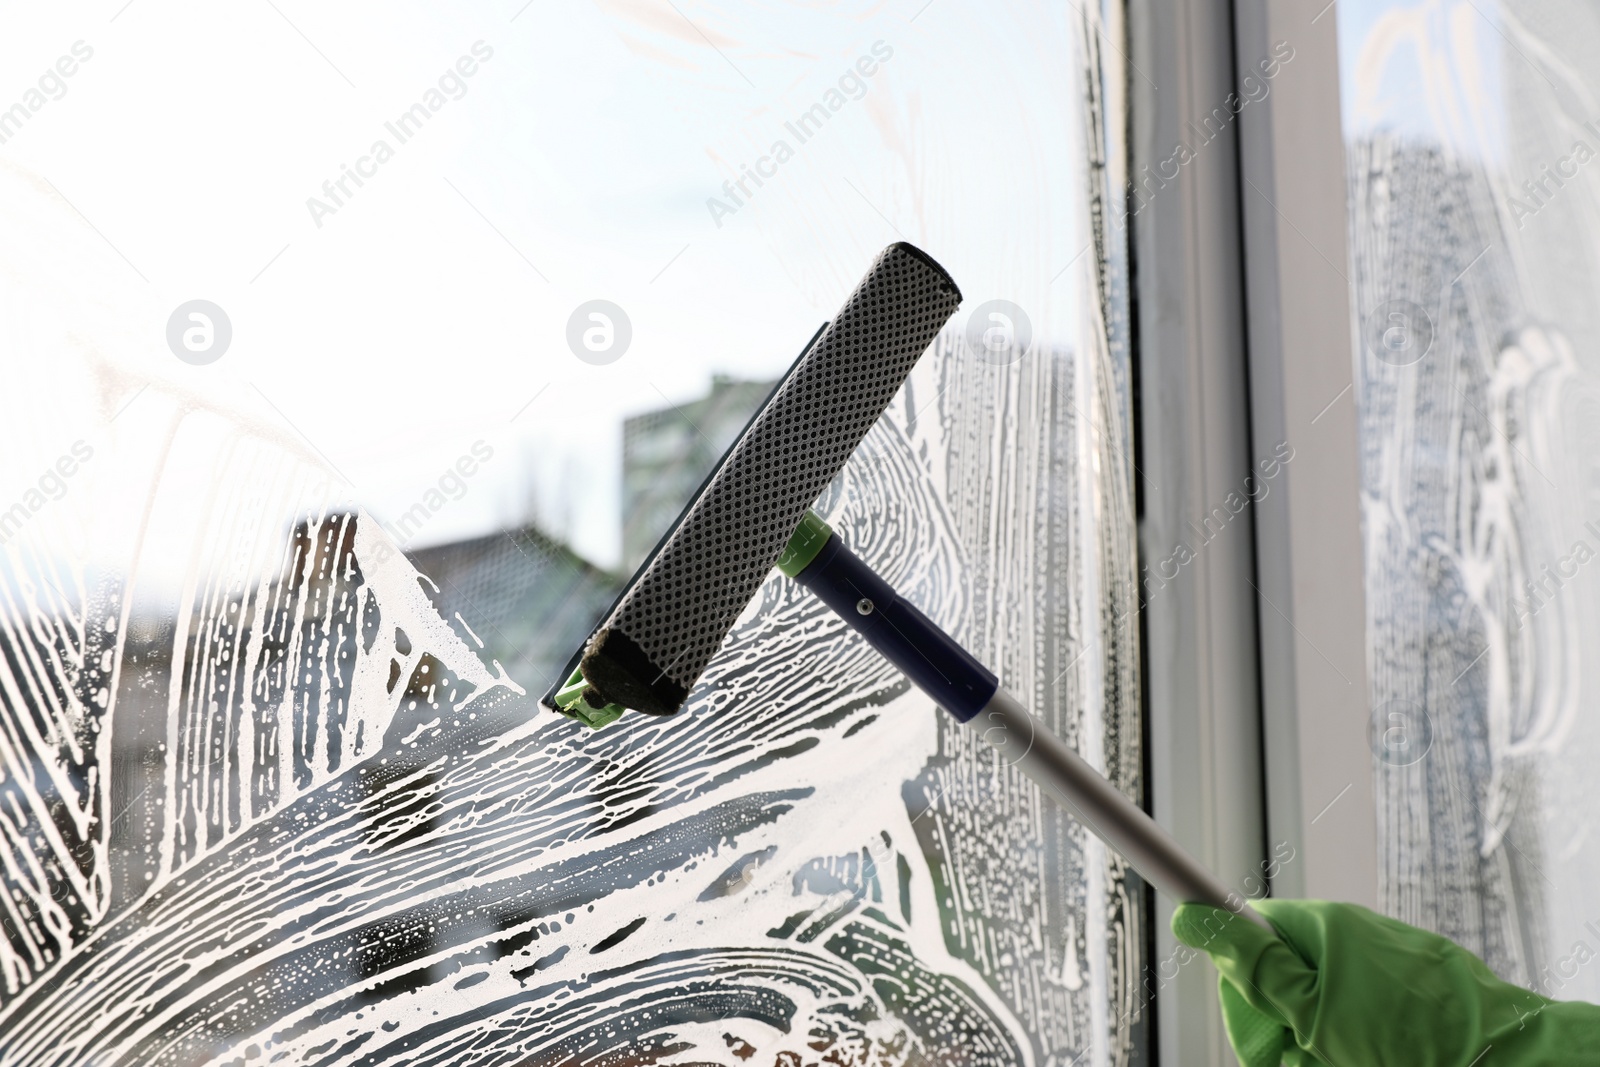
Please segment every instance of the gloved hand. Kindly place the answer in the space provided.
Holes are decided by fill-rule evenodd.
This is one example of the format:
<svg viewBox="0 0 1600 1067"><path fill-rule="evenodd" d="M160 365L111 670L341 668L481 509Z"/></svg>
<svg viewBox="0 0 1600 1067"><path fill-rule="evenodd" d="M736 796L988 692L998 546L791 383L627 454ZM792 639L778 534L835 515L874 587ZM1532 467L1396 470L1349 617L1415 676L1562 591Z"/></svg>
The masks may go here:
<svg viewBox="0 0 1600 1067"><path fill-rule="evenodd" d="M1171 926L1179 941L1208 953L1219 970L1222 1010L1228 1035L1243 1067L1385 1067L1543 1067L1547 1065L1600 1064L1600 1007L1582 1002L1559 1002L1499 980L1479 958L1447 939L1353 905L1318 901L1264 900L1253 905L1283 935L1280 939L1225 910L1192 903L1179 906Z"/></svg>

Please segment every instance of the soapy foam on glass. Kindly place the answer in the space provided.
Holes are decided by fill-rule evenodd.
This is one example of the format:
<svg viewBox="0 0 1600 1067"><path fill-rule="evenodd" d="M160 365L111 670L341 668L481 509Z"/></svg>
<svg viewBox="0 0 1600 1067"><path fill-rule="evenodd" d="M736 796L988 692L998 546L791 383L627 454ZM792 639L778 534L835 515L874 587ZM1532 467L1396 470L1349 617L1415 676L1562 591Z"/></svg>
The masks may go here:
<svg viewBox="0 0 1600 1067"><path fill-rule="evenodd" d="M1576 941L1591 943L1600 855L1592 830L1594 761L1600 754L1593 655L1599 592L1592 468L1600 406L1593 282L1600 270L1600 175L1573 145L1600 153L1594 49L1600 42L1600 19L1589 4L1499 4L1492 24L1469 3L1341 5L1356 337L1355 378L1360 430L1382 908L1400 918L1441 932L1484 957L1500 975L1560 999L1600 999L1600 973L1569 962ZM1408 301L1430 342L1418 359L1380 358L1370 317L1390 301ZM1560 184L1544 175L1560 165Z"/></svg>
<svg viewBox="0 0 1600 1067"><path fill-rule="evenodd" d="M960 1043L976 1063L1014 1063L1032 1041L1080 1041L1132 1005L1105 1001L1113 947L1078 915L1112 910L1120 936L1137 936L1120 864L967 731L945 719L816 601L786 579L769 580L680 717L630 717L597 734L537 710L461 625L439 616L432 587L361 513L312 515L290 526L254 518L298 511L259 504L243 513L214 512L212 550L180 594L188 609L166 635L182 666L155 672L127 665L127 686L176 685L161 791L124 809L144 830L116 839L150 883L48 946L66 958L17 969L0 1014L7 1064L56 1058L192 1062L217 1049L287 1051L287 1062L374 1062L396 1057L531 1056L574 1047L632 1049L677 1042L715 1059L749 1048L801 1053L820 1031L865 1060L889 1048L895 1061ZM1080 392L1096 373L1086 360L1046 351L1007 371L979 364L946 334L820 505L861 553L940 621L1038 689L1083 650L1052 635L1083 633L1085 605L1066 590L1096 587L1087 570L1130 564L1089 550L1128 519L1125 510L1078 512L1085 412L1102 408ZM1041 696L1041 712L1093 739L1072 708L1101 708L1106 728L1123 730L1133 679L1108 691L1092 670ZM1011 592L1039 566L1080 577L1021 597ZM285 576L258 569L246 543L291 563ZM1018 491L1037 504L1019 513L998 505ZM290 662L303 684L274 689ZM85 630L122 606L109 596Z"/></svg>
<svg viewBox="0 0 1600 1067"><path fill-rule="evenodd" d="M5 161L9 230L31 258L9 261L7 331L37 312L36 332L6 338L52 369L39 388L88 398L84 427L96 452L70 490L1 548L0 827L0 1063L485 1062L634 1053L661 1061L898 1063L917 1061L1130 1063L1145 1040L1136 974L1145 935L1137 886L1119 863L966 731L946 721L824 609L784 580L768 581L684 712L666 723L632 716L596 734L533 708L551 664L492 655L497 617L475 591L394 553L339 473L284 419L325 385L240 359L210 369L253 376L238 405L221 405L149 354L150 291L38 177ZM1008 368L979 362L953 332L943 336L820 506L856 550L966 643L1128 791L1140 792L1136 651L1123 620L1134 587L1121 236L1099 232L1095 254L1073 260L1101 189L1052 164L1062 145L1026 141L1035 195L1006 202L1030 225L1047 200L1053 237L1007 258L1029 307L1036 337L1072 337L1073 351L1042 345ZM806 293L860 269L857 247L882 247L852 213L803 200L809 177L830 189L850 132L835 128L750 210L778 246L819 242L826 254L795 269ZM948 233L949 206L977 195L901 180L925 167L926 118L890 109L890 82L859 114L881 127L896 165L857 183L889 215ZM1069 26L1011 61L1055 71L1063 53L1098 65L1094 27ZM337 251L334 241L292 247L255 291ZM12 453L54 429L21 409L0 428ZM61 186L141 263L140 247L56 174ZM1085 112L1080 141L1100 137L1098 99L1059 104ZM352 421L384 417L350 395ZM526 539L508 557L536 566Z"/></svg>

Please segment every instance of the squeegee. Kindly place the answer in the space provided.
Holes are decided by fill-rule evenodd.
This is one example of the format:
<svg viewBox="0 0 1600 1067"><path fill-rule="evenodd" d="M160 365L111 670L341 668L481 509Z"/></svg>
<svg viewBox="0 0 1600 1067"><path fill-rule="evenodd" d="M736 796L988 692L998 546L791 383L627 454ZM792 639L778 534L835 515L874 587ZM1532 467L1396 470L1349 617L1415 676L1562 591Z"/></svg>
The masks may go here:
<svg viewBox="0 0 1600 1067"><path fill-rule="evenodd" d="M895 396L911 369L961 302L956 284L930 256L905 242L882 251L836 317L819 330L631 581L542 702L592 728L604 727L630 709L661 715L679 711L711 658L774 566L812 592L957 721L974 728L998 753L1062 802L1084 826L1122 854L1149 883L1178 902L1210 903L1272 929L1248 904L1182 849L1163 829L1000 686L996 676L866 565L815 513L809 510Z"/></svg>

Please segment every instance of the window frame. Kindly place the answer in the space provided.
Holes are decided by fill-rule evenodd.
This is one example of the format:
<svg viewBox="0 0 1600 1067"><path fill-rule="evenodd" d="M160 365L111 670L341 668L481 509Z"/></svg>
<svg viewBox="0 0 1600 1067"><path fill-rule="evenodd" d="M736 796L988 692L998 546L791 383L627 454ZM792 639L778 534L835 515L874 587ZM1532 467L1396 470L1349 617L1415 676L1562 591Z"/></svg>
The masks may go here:
<svg viewBox="0 0 1600 1067"><path fill-rule="evenodd" d="M1377 904L1377 832L1371 747L1365 592L1350 300L1345 160L1340 113L1336 8L1319 0L1132 0L1129 5L1130 174L1150 195L1130 202L1129 235L1134 274L1142 640L1152 813L1176 838L1242 892ZM1188 963L1169 931L1172 901L1154 901L1155 947L1146 977L1156 1002L1157 1055L1162 1062L1232 1064L1210 968ZM1294 450L1226 529L1198 545L1199 522L1285 447ZM1231 96L1248 101L1167 180L1176 144L1198 145L1200 120ZM1258 65L1281 41L1294 50L1261 92ZM1193 559L1176 569L1167 562L1180 543L1194 547Z"/></svg>

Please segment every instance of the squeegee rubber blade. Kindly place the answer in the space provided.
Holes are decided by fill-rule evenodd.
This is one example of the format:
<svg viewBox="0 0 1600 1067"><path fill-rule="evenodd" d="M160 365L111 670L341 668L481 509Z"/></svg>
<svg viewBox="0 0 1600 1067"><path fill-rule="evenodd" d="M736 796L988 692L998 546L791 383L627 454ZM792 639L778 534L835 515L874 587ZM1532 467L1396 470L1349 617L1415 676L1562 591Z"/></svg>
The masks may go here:
<svg viewBox="0 0 1600 1067"><path fill-rule="evenodd" d="M882 252L839 312L789 372L681 517L678 525L639 572L586 644L580 667L585 679L611 702L663 715L677 710L775 562L805 512L835 476L898 391L913 366L961 302L953 280L930 257L907 243L897 243Z"/></svg>

